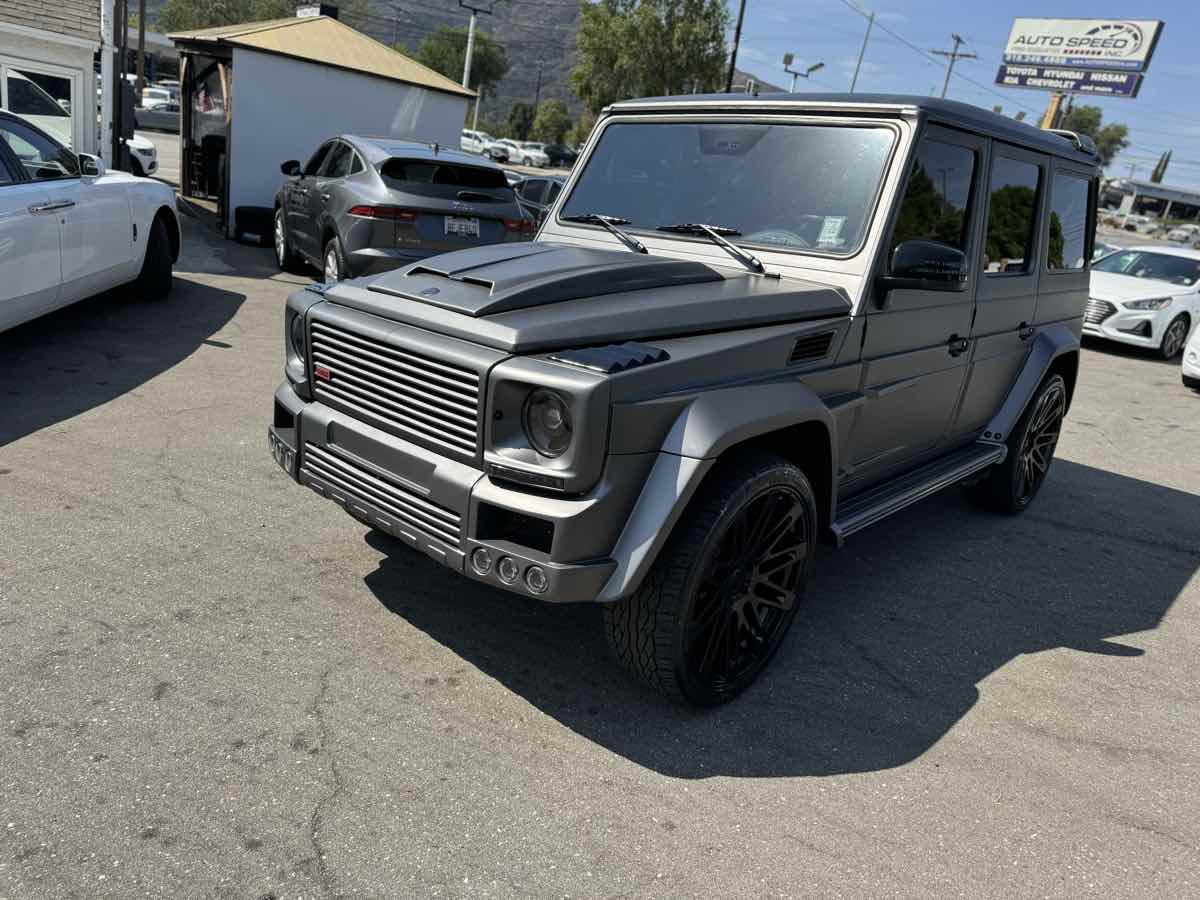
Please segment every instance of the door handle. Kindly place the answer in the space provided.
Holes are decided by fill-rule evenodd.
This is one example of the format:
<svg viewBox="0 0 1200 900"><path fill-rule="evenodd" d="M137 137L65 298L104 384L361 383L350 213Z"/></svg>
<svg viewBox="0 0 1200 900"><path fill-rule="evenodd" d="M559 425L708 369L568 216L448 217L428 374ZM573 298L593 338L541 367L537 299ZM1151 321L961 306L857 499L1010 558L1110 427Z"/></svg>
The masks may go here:
<svg viewBox="0 0 1200 900"><path fill-rule="evenodd" d="M62 200L44 204L36 204L28 207L29 212L36 215L43 214L76 206L75 201L71 200Z"/></svg>
<svg viewBox="0 0 1200 900"><path fill-rule="evenodd" d="M950 337L947 344L949 355L956 357L966 352L969 347L969 340L955 334Z"/></svg>
<svg viewBox="0 0 1200 900"><path fill-rule="evenodd" d="M1018 336L1021 341L1025 341L1033 336L1035 329L1023 321L1018 328Z"/></svg>

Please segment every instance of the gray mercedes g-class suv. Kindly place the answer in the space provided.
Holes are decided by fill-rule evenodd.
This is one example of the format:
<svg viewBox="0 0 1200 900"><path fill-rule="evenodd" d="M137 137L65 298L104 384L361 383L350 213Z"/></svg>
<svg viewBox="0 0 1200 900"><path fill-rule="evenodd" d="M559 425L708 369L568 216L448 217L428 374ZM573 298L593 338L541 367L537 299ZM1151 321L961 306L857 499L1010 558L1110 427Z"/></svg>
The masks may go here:
<svg viewBox="0 0 1200 900"><path fill-rule="evenodd" d="M288 298L285 317L286 379L276 392L269 441L273 455L293 479L468 578L551 602L600 602L610 644L622 664L668 696L699 705L723 703L752 682L777 650L793 620L818 540L837 542L943 487L965 483L969 499L989 509L1016 514L1032 502L1048 470L1076 379L1095 221L1097 160L1086 138L1040 130L968 105L917 97L788 95L688 96L617 103L604 111L576 168L533 243L492 245L433 257L387 274L300 290Z"/></svg>

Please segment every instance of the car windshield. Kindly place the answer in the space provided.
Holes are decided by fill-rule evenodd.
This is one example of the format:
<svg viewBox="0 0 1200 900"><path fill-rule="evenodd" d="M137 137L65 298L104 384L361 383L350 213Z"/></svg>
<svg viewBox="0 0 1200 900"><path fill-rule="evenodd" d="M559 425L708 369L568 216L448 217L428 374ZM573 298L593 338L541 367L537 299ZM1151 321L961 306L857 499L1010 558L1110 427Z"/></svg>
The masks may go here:
<svg viewBox="0 0 1200 900"><path fill-rule="evenodd" d="M735 243L759 245L771 249L820 251L844 255L855 252L862 244L895 135L891 128L876 126L733 123L658 123L618 122L607 126L560 213L564 218L598 211L630 221L629 229L654 230L660 226L681 223L717 224L736 230Z"/></svg>
<svg viewBox="0 0 1200 900"><path fill-rule="evenodd" d="M1142 251L1126 251L1113 254L1093 264L1093 271L1108 272L1152 280L1167 282L1175 285L1190 286L1200 281L1200 260L1171 254Z"/></svg>

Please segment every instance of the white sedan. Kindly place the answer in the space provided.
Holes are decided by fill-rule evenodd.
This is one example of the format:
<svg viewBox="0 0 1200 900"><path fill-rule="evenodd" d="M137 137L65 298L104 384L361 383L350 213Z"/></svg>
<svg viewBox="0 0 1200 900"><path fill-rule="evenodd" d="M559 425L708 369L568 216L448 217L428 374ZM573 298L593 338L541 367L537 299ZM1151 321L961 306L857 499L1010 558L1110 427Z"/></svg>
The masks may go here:
<svg viewBox="0 0 1200 900"><path fill-rule="evenodd" d="M1200 245L1200 225L1192 224L1184 224L1171 229L1166 236L1169 241L1188 244L1194 246Z"/></svg>
<svg viewBox="0 0 1200 900"><path fill-rule="evenodd" d="M1182 351L1191 331L1200 320L1200 251L1159 245L1128 248L1112 254L1094 263L1091 270L1090 297L1086 308L1083 329L1085 334L1155 350L1165 359L1172 359Z"/></svg>
<svg viewBox="0 0 1200 900"><path fill-rule="evenodd" d="M0 286L0 331L102 291L131 282L138 294L151 299L165 298L172 288L172 265L179 255L181 240L173 190L166 184L120 172L108 172L98 157L75 153L20 116L0 110Z"/></svg>

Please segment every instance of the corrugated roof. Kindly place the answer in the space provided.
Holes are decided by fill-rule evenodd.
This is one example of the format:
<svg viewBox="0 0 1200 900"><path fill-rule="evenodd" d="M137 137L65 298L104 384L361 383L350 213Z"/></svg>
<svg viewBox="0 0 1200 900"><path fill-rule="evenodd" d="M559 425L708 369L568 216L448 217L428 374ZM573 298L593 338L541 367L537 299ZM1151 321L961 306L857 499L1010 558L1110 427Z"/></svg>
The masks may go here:
<svg viewBox="0 0 1200 900"><path fill-rule="evenodd" d="M322 65L328 65L467 97L474 97L475 93L454 81L329 16L312 17L295 17L225 26L170 34L171 40L189 42L208 42L237 46L286 56Z"/></svg>

